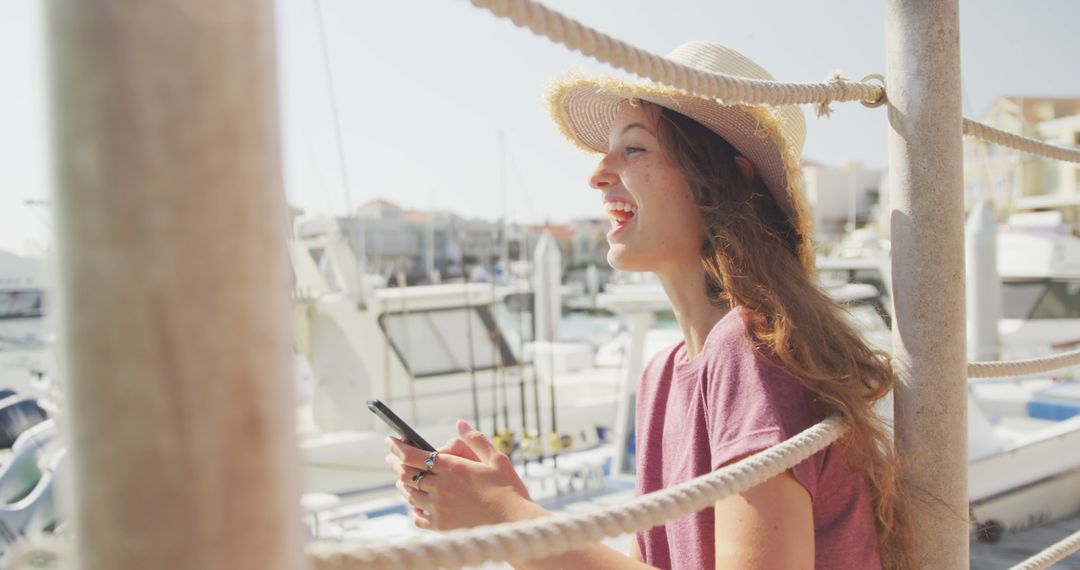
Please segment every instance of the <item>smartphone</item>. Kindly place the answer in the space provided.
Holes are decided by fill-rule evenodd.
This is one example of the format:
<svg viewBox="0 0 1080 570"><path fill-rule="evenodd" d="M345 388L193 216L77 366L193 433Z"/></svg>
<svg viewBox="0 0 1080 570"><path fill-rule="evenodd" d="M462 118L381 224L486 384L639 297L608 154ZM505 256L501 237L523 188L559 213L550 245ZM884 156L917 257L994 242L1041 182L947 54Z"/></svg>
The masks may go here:
<svg viewBox="0 0 1080 570"><path fill-rule="evenodd" d="M368 408L388 425L408 443L417 448L430 452L437 450L432 446L418 434L405 422L401 419L387 406L379 400L370 400L366 402Z"/></svg>

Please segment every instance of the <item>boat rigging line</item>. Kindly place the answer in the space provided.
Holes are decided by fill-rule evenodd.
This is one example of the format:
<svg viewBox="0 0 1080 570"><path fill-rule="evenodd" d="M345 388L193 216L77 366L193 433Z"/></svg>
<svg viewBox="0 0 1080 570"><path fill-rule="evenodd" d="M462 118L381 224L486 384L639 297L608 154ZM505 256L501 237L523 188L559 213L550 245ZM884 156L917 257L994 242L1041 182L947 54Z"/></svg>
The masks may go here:
<svg viewBox="0 0 1080 570"><path fill-rule="evenodd" d="M554 344L555 334L558 326L557 322L553 322L549 325L552 327L552 338L547 349L549 365L549 384L551 425L550 442L552 454L553 466L557 468L557 463L559 452L563 444L563 440L559 435L557 428L557 422L555 376L555 367ZM559 302L561 305L561 295L555 295Z"/></svg>
<svg viewBox="0 0 1080 570"><path fill-rule="evenodd" d="M404 271L399 264L397 275L398 286L402 288L401 303L401 310L403 322L404 348L403 348L405 356L404 361L408 382L410 409L414 421L419 420L415 389L415 376L412 371L412 338L410 330L410 321L407 302L408 295L405 289L407 286L407 277Z"/></svg>
<svg viewBox="0 0 1080 570"><path fill-rule="evenodd" d="M492 343L492 365L491 370L492 374L491 395L492 440L496 442L496 446L502 450L501 442L499 438L498 413L498 372L496 364L498 348L494 331L490 331L488 336ZM492 275L490 279L493 302L497 298L495 288L494 276ZM509 429L508 422L506 428Z"/></svg>
<svg viewBox="0 0 1080 570"><path fill-rule="evenodd" d="M464 286L465 309L469 365L469 371L473 410L474 428L481 431L478 394L475 371L475 364L474 345L472 321L473 311L469 290L469 280L466 274Z"/></svg>
<svg viewBox="0 0 1080 570"><path fill-rule="evenodd" d="M526 330L523 314L524 302L528 297L519 295L519 300L515 312L517 316L518 330L518 352L516 360L519 384L519 394L521 421L522 428L520 446L522 462L527 474L529 455L526 444L530 441L529 437L526 396L526 378L524 370L524 341ZM519 256L524 259L524 244L519 244ZM515 290L519 289L516 285Z"/></svg>

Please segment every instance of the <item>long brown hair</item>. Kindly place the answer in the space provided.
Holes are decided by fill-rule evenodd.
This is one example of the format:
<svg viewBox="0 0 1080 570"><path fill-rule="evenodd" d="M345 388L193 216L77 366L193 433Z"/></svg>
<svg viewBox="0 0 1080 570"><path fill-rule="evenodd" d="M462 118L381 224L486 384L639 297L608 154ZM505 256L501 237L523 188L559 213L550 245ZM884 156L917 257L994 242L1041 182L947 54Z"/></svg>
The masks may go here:
<svg viewBox="0 0 1080 570"><path fill-rule="evenodd" d="M804 254L810 245L809 224L787 216L758 176L747 182L735 162L737 151L722 137L688 117L661 106L659 135L667 155L687 178L699 210L707 238L701 252L710 300L719 307L740 305L763 318L749 319L748 325L757 345L755 349L763 359L771 355L813 395L817 403L827 414L838 415L850 428L837 444L843 446L851 468L865 473L872 490L879 551L884 568L908 569L917 567L912 524L906 505L908 500L899 480L899 462L885 422L876 415L872 405L892 389L897 380L887 353L870 348L844 317L841 309L816 283Z"/></svg>

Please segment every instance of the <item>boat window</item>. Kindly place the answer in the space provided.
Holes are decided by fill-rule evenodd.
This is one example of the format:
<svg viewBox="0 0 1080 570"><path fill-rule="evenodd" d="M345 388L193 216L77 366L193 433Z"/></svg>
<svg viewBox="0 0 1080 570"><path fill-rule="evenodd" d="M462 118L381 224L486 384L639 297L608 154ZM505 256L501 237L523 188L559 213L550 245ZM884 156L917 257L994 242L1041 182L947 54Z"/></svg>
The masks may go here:
<svg viewBox="0 0 1080 570"><path fill-rule="evenodd" d="M485 370L504 365L517 365L507 348L506 342L495 333L494 323L484 307L456 308L383 314L380 320L394 350L415 378L477 370ZM470 361L470 346L472 350L472 357Z"/></svg>
<svg viewBox="0 0 1080 570"><path fill-rule="evenodd" d="M1032 313L1034 308L1039 302L1047 290L1047 282L1009 282L1003 283L1003 317L1013 319L1027 319Z"/></svg>
<svg viewBox="0 0 1080 570"><path fill-rule="evenodd" d="M330 256L325 255L326 251L325 248L310 248L308 251L320 272L330 292L334 293L341 292L344 281L339 275L335 265L331 261Z"/></svg>
<svg viewBox="0 0 1080 570"><path fill-rule="evenodd" d="M1004 302L1004 317L1024 319L1080 319L1080 281L1034 281L1030 282L1008 282L1003 284Z"/></svg>
<svg viewBox="0 0 1080 570"><path fill-rule="evenodd" d="M43 313L43 293L39 291L2 291L0 295L0 319L31 318L41 317Z"/></svg>
<svg viewBox="0 0 1080 570"><path fill-rule="evenodd" d="M1080 281L1073 282L1053 281L1048 284L1047 291L1032 313L1031 318L1036 319L1080 319Z"/></svg>

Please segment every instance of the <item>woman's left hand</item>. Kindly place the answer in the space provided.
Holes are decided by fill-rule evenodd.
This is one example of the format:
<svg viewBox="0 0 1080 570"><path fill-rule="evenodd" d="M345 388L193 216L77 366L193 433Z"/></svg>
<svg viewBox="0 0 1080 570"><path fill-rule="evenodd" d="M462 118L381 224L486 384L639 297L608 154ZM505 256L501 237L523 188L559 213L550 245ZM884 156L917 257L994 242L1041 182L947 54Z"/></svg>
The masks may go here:
<svg viewBox="0 0 1080 570"><path fill-rule="evenodd" d="M459 420L457 425L459 436L438 451L434 466L429 471L425 463L432 454L409 445L395 438L388 438L387 443L391 453L387 457L387 462L398 477L396 485L413 509L413 521L420 529L447 530L532 518L536 507L530 500L524 484L514 469L510 458L498 451L486 437L463 420ZM424 470L429 472L414 483L413 479Z"/></svg>

